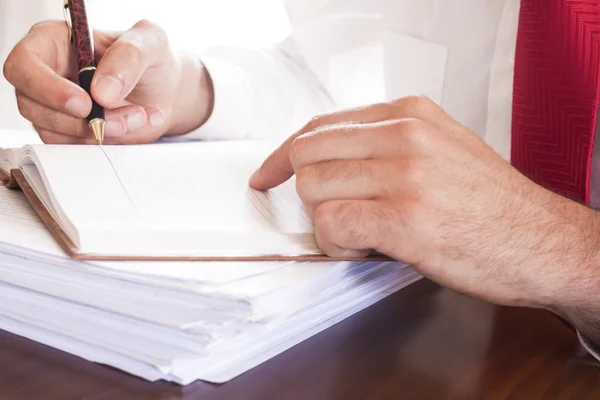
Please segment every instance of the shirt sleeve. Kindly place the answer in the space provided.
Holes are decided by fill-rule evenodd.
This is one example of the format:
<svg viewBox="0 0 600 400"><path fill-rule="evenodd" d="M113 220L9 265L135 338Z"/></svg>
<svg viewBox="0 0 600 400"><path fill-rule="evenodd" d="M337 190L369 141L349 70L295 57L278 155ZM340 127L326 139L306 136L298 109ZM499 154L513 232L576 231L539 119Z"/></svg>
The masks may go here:
<svg viewBox="0 0 600 400"><path fill-rule="evenodd" d="M314 116L331 110L335 104L316 76L306 64L291 38L270 48L250 49L245 48L219 47L210 48L202 57L202 61L211 78L214 90L214 107L211 115L203 126L183 136L189 139L224 140L265 139L269 140L285 138L305 124Z"/></svg>
<svg viewBox="0 0 600 400"><path fill-rule="evenodd" d="M577 334L580 342L586 351L591 355L597 360L600 362L600 349L584 337L583 337L579 331L577 331Z"/></svg>

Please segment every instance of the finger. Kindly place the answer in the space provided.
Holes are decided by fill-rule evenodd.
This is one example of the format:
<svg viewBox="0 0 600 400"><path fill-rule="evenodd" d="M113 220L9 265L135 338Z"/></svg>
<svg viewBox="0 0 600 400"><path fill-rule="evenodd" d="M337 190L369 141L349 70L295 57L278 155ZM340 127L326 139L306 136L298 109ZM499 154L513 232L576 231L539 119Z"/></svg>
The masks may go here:
<svg viewBox="0 0 600 400"><path fill-rule="evenodd" d="M98 64L106 52L118 39L122 35L126 32L121 31L117 32L118 31L113 32L105 31L94 30L94 46L95 58Z"/></svg>
<svg viewBox="0 0 600 400"><path fill-rule="evenodd" d="M54 109L37 102L31 98L20 92L17 92L17 104L20 114L26 119L39 128L71 136L77 136L81 137L90 133L89 128L83 118L78 118Z"/></svg>
<svg viewBox="0 0 600 400"><path fill-rule="evenodd" d="M166 118L162 110L155 108L148 108L143 111L145 111L146 117L144 125L137 129L130 131L125 135L117 137L112 137L113 141L110 143L121 144L144 144L151 143L157 140L162 136L165 129Z"/></svg>
<svg viewBox="0 0 600 400"><path fill-rule="evenodd" d="M107 49L98 66L92 82L92 96L103 106L110 107L124 100L135 87L145 72L154 62L162 57L168 44L165 33L157 26L147 21L140 21L132 29L124 33Z"/></svg>
<svg viewBox="0 0 600 400"><path fill-rule="evenodd" d="M4 75L8 82L12 84L18 92L47 107L63 113L82 118L88 115L91 109L91 100L85 91L74 83L60 76L51 68L43 62L41 58L28 49L26 44L18 45L9 56L4 65Z"/></svg>
<svg viewBox="0 0 600 400"><path fill-rule="evenodd" d="M389 243L394 241L403 228L402 221L398 219L396 213L390 212L390 208L385 202L369 200L339 200L323 203L317 208L315 216L315 231L316 243L321 250L331 257L361 257L376 251L391 256L388 252L390 247Z"/></svg>
<svg viewBox="0 0 600 400"><path fill-rule="evenodd" d="M106 111L105 137L117 140L137 131L146 125L148 117L144 108L136 105L128 105L112 110Z"/></svg>
<svg viewBox="0 0 600 400"><path fill-rule="evenodd" d="M339 200L323 203L317 208L315 216L315 238L317 246L327 255L331 257L363 257L369 255L378 245L378 231L380 227L376 226L376 221L373 221L371 201L353 201Z"/></svg>
<svg viewBox="0 0 600 400"><path fill-rule="evenodd" d="M26 96L18 93L17 101L20 112L26 119L30 120L33 124L41 129L59 134L82 138L88 138L92 134L87 122L83 119L59 112L34 101ZM147 121L146 113L142 107L133 105L119 108L115 110L107 110L106 115L105 137L119 137L139 129L145 125Z"/></svg>
<svg viewBox="0 0 600 400"><path fill-rule="evenodd" d="M257 190L266 190L275 187L288 180L293 175L294 170L290 160L290 152L293 142L300 136L310 132L318 130L330 125L339 124L345 124L368 123L384 120L390 118L396 107L388 103L382 103L370 106L338 111L315 118L288 139L270 155L266 159L250 180L250 186Z"/></svg>
<svg viewBox="0 0 600 400"><path fill-rule="evenodd" d="M432 127L426 122L416 119L406 118L397 120L388 120L380 122L363 124L333 125L311 132L297 138L292 144L289 157L294 170L297 171L309 165L331 160L364 159L372 159L391 156L409 152L424 139Z"/></svg>
<svg viewBox="0 0 600 400"><path fill-rule="evenodd" d="M310 165L296 171L296 189L310 216L312 218L317 207L322 203L332 200L367 200L383 197L394 191L394 182L399 182L394 175L402 173L398 170L388 172L390 163L375 160L334 160Z"/></svg>

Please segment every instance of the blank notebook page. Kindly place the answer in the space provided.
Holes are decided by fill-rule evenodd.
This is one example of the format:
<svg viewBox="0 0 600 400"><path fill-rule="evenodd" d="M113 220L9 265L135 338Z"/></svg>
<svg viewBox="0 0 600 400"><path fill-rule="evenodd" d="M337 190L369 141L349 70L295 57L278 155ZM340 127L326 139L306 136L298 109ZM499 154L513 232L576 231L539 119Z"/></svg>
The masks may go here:
<svg viewBox="0 0 600 400"><path fill-rule="evenodd" d="M136 240L148 242L143 236L156 238L166 233L181 237L195 233L231 235L238 240L244 238L240 234L282 233L304 237L303 242L313 231L313 225L295 191L295 182L293 178L282 185L267 192L260 192L249 188L248 180L272 149L269 145L253 143L199 142L144 145L137 146L37 146L33 148L54 197L54 203L76 228L82 241L99 243L102 233L108 241L107 232L127 232L140 235ZM112 236L110 241L116 246L117 236Z"/></svg>
<svg viewBox="0 0 600 400"><path fill-rule="evenodd" d="M101 148L109 159L129 199L144 220L155 227L178 226L196 229L200 226L207 230L248 230L255 231L275 229L285 232L312 232L312 226L297 195L292 180L268 192L255 191L249 188L248 181L251 175L269 153L250 144L239 144L234 147L230 144L216 143L197 143L186 146L175 144L135 147L107 147ZM172 152L168 146L174 146Z"/></svg>

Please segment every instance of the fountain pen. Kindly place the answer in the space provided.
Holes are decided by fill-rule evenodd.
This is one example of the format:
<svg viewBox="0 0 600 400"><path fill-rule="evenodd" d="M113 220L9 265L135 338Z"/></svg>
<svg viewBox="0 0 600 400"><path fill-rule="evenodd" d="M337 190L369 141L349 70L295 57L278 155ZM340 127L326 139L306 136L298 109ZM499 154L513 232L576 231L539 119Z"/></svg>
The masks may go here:
<svg viewBox="0 0 600 400"><path fill-rule="evenodd" d="M92 100L92 108L90 113L86 118L88 124L93 133L98 144L102 145L104 138L105 114L104 108L97 103L93 98L91 94L91 84L96 68L93 36L87 15L86 10L85 0L64 0L64 13L69 31L69 41L74 44L77 57L79 85L86 91Z"/></svg>

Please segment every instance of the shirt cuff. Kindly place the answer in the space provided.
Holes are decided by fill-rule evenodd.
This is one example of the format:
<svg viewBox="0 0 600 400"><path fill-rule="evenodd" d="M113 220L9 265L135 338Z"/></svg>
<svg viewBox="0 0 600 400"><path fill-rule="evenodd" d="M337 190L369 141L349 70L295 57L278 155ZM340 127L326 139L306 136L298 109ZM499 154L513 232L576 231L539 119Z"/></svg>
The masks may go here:
<svg viewBox="0 0 600 400"><path fill-rule="evenodd" d="M581 344L587 352L599 361L600 361L600 349L599 349L582 336L579 331L577 331L577 335Z"/></svg>
<svg viewBox="0 0 600 400"><path fill-rule="evenodd" d="M201 60L211 79L214 91L214 103L212 113L206 122L200 127L186 134L180 136L180 138L191 140L197 139L206 140L242 140L248 137L251 124L253 98L248 75L243 68L232 63L216 58L206 57Z"/></svg>

